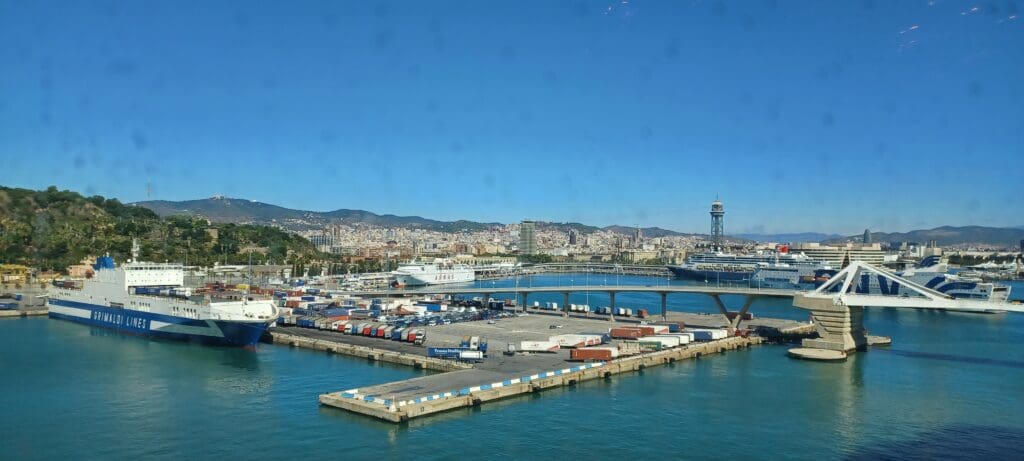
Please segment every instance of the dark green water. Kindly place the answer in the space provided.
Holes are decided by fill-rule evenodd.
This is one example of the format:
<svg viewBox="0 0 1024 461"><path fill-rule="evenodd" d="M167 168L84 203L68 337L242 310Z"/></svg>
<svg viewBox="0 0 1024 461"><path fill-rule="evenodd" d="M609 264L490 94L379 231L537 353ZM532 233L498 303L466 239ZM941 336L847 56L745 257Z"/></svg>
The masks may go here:
<svg viewBox="0 0 1024 461"><path fill-rule="evenodd" d="M279 346L261 345L257 352L146 340L45 318L0 320L0 425L4 432L1 459L279 459L297 457L312 459L454 459L649 458L856 459L1020 459L1024 434L1024 315L980 315L873 309L866 316L871 332L894 337L893 347L857 354L845 363L825 364L788 359L780 346L754 348L546 392L397 425L317 406L317 394L420 375L410 369ZM754 313L803 319L807 316L782 302L755 304ZM671 309L711 311L710 301L698 296L671 297ZM655 297L619 295L618 304L655 308ZM565 283L553 277L536 279L532 283ZM1016 299L1024 292L1024 284L1016 283ZM591 306L604 303L591 293Z"/></svg>

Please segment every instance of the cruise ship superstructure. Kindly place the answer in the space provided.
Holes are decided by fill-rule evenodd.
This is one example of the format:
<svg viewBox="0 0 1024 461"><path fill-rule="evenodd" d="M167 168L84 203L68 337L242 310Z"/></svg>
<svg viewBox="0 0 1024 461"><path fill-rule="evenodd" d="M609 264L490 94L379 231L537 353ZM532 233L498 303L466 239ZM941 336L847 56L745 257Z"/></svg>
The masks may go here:
<svg viewBox="0 0 1024 461"><path fill-rule="evenodd" d="M130 262L118 267L110 256L98 257L91 276L83 280L55 281L48 294L49 316L127 333L158 338L191 341L218 345L250 347L255 345L269 325L276 319L277 309L273 301L248 298L221 301L200 295L192 295L191 290L183 287L184 271L183 265L168 263Z"/></svg>

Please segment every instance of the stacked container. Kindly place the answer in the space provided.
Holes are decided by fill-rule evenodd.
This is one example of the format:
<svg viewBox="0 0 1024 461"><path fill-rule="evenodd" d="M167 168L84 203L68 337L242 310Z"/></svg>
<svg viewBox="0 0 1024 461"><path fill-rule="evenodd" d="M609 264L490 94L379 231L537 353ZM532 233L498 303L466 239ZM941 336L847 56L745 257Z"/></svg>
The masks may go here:
<svg viewBox="0 0 1024 461"><path fill-rule="evenodd" d="M607 346L609 347L595 347L574 349L570 351L570 360L577 361L606 361L611 360L619 356L619 350L615 347Z"/></svg>

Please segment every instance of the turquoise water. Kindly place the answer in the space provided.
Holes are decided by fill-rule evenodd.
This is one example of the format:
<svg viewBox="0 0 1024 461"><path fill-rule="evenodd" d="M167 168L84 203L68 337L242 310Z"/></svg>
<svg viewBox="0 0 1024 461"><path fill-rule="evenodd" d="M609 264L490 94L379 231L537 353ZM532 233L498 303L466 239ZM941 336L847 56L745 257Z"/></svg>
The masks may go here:
<svg viewBox="0 0 1024 461"><path fill-rule="evenodd" d="M783 346L760 347L591 382L394 425L318 406L317 394L422 375L411 369L280 346L262 345L256 352L145 340L44 318L0 320L0 424L4 430L2 459L220 459L228 456L258 459L306 458L533 459L588 455L593 458L691 458L854 459L1017 458L1024 434L1024 315L979 315L876 309L868 311L866 322L873 333L893 336L894 346L858 354L844 363L824 364L788 359ZM807 316L782 302L754 304L754 313L803 319ZM710 311L714 308L706 297L670 296L672 309ZM623 294L616 298L619 305L655 308L657 298ZM1024 284L1015 283L1015 299L1024 294ZM533 283L560 283L556 278L539 278Z"/></svg>

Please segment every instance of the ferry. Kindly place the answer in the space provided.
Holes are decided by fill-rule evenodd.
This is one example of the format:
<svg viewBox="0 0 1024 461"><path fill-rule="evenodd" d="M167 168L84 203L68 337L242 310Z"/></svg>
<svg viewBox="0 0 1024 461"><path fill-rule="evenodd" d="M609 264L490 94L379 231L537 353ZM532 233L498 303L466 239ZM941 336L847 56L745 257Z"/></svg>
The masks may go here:
<svg viewBox="0 0 1024 461"><path fill-rule="evenodd" d="M50 317L147 337L188 341L225 346L254 347L268 327L277 318L277 308L273 301L248 298L237 300L220 300L202 295L193 295L191 290L183 287L184 269L180 264L130 261L118 268L110 256L98 257L91 271L84 280L55 280L48 291L47 305Z"/></svg>
<svg viewBox="0 0 1024 461"><path fill-rule="evenodd" d="M432 263L421 263L413 262L400 265L392 274L395 278L394 286L398 287L417 286L471 282L475 281L475 272L473 266L462 264L455 264L445 260L437 260Z"/></svg>

